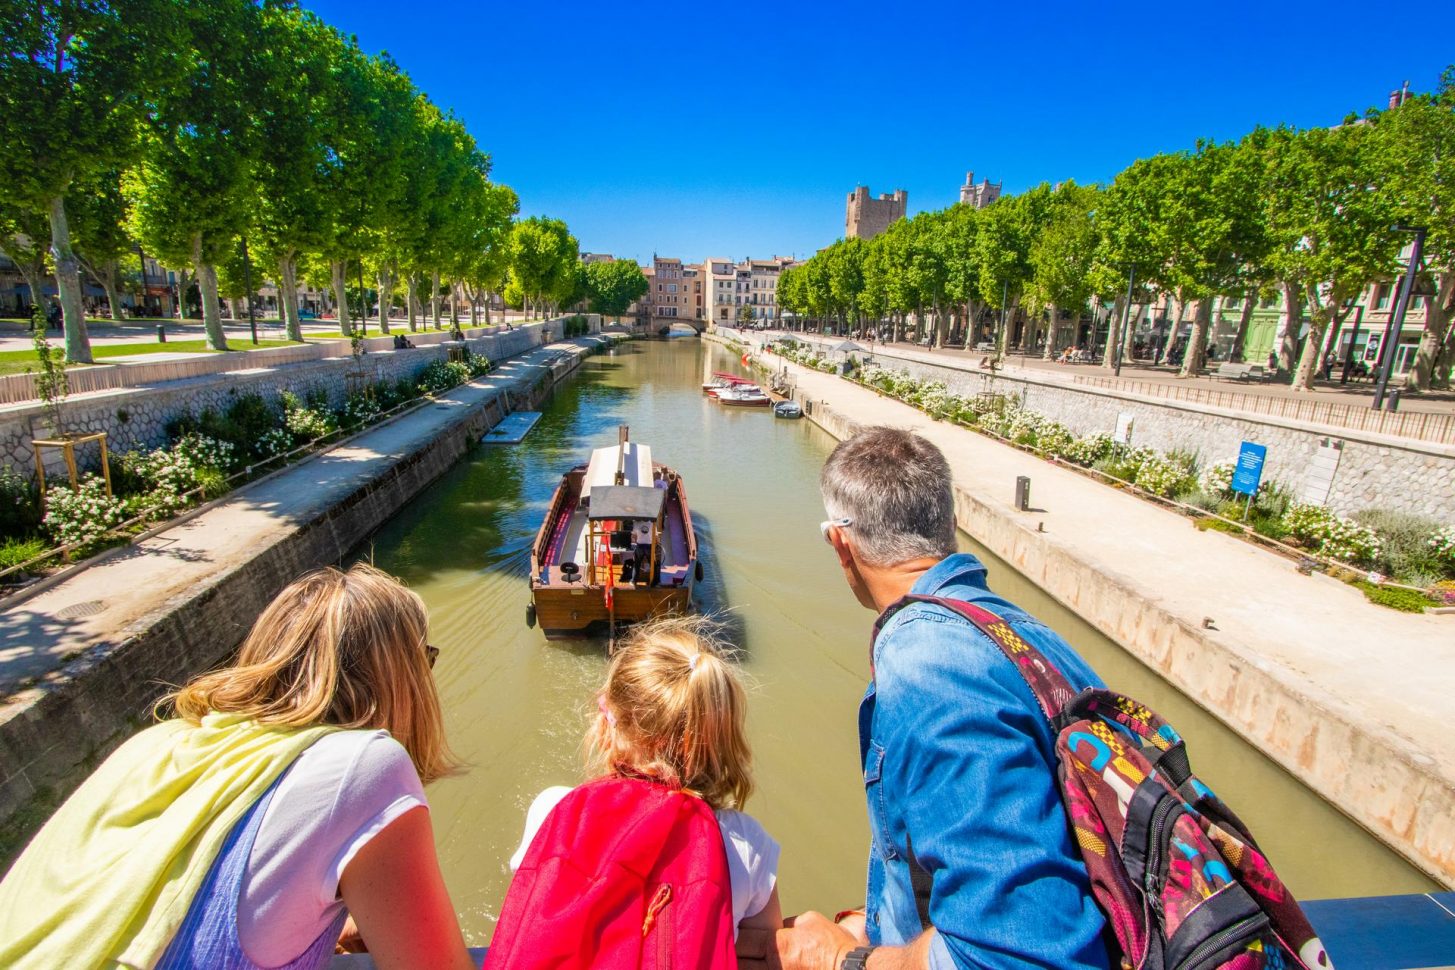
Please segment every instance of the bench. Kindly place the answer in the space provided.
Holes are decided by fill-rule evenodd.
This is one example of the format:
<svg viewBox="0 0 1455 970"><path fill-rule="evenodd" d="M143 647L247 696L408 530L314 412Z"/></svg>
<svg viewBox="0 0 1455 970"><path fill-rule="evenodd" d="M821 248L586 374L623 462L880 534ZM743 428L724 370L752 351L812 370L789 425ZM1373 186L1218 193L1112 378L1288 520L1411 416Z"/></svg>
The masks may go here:
<svg viewBox="0 0 1455 970"><path fill-rule="evenodd" d="M1243 380L1256 379L1263 379L1266 373L1265 368L1259 364L1237 363L1224 362L1220 364L1212 374L1215 379Z"/></svg>

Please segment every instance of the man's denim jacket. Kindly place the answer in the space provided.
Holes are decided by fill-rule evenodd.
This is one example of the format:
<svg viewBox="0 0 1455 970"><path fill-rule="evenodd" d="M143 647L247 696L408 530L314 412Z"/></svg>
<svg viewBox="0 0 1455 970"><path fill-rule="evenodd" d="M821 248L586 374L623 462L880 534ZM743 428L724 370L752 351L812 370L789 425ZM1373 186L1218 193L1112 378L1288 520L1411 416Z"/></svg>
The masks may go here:
<svg viewBox="0 0 1455 970"><path fill-rule="evenodd" d="M959 616L933 605L913 604L887 621L873 649L874 676L859 709L860 745L872 838L867 887L868 934L873 943L904 944L922 930L911 880L910 851L933 880L927 915L938 933L930 952L931 968L1107 967L1102 915L1091 896L1087 873L1072 839L1057 784L1054 738L1027 684L991 640ZM912 592L968 600L998 614L1056 664L1077 689L1101 682L1069 645L1045 625L987 589L985 568L974 556L957 553L940 562L917 580Z"/></svg>

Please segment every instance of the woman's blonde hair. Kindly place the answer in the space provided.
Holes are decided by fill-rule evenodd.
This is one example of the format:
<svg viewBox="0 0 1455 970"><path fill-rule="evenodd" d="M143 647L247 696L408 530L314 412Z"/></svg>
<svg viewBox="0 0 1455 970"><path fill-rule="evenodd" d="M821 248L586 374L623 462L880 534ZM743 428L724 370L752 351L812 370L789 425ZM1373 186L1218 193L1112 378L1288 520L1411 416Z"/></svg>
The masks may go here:
<svg viewBox="0 0 1455 970"><path fill-rule="evenodd" d="M753 790L751 752L745 734L747 696L718 633L717 625L702 617L671 616L645 622L631 630L613 655L586 742L589 764L598 772L648 777L701 797L714 808L741 808Z"/></svg>
<svg viewBox="0 0 1455 970"><path fill-rule="evenodd" d="M328 724L346 728L383 728L404 746L425 784L455 770L458 766L445 741L441 709L427 655L428 618L422 598L383 572L361 562L345 572L331 567L310 572L284 589L260 615L241 647L235 665L199 676L157 703L158 712L170 702L179 716L195 723L210 712L242 714L264 724L299 727Z"/></svg>

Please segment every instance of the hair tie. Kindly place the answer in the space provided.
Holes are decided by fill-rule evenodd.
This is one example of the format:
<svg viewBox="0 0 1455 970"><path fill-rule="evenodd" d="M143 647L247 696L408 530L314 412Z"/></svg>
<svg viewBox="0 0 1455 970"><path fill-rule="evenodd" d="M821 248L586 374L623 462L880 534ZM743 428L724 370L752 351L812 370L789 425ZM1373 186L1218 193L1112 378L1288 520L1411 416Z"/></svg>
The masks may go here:
<svg viewBox="0 0 1455 970"><path fill-rule="evenodd" d="M695 672L699 660L702 655L700 652L692 656L689 661L689 672Z"/></svg>

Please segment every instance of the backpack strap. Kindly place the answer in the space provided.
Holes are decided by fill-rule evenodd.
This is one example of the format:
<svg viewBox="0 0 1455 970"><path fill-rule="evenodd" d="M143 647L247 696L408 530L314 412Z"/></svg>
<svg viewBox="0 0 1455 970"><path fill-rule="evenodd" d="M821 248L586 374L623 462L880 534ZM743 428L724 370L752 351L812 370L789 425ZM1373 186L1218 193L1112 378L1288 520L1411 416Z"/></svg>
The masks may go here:
<svg viewBox="0 0 1455 970"><path fill-rule="evenodd" d="M937 605L964 618L992 641L1011 662L1034 696L1043 714L1059 734L1061 715L1077 696L1077 692L1058 669L1036 648L1017 634L1007 621L991 611L967 601L910 593L891 604L876 620L871 637L871 669L874 643L886 622L902 608L918 602Z"/></svg>

